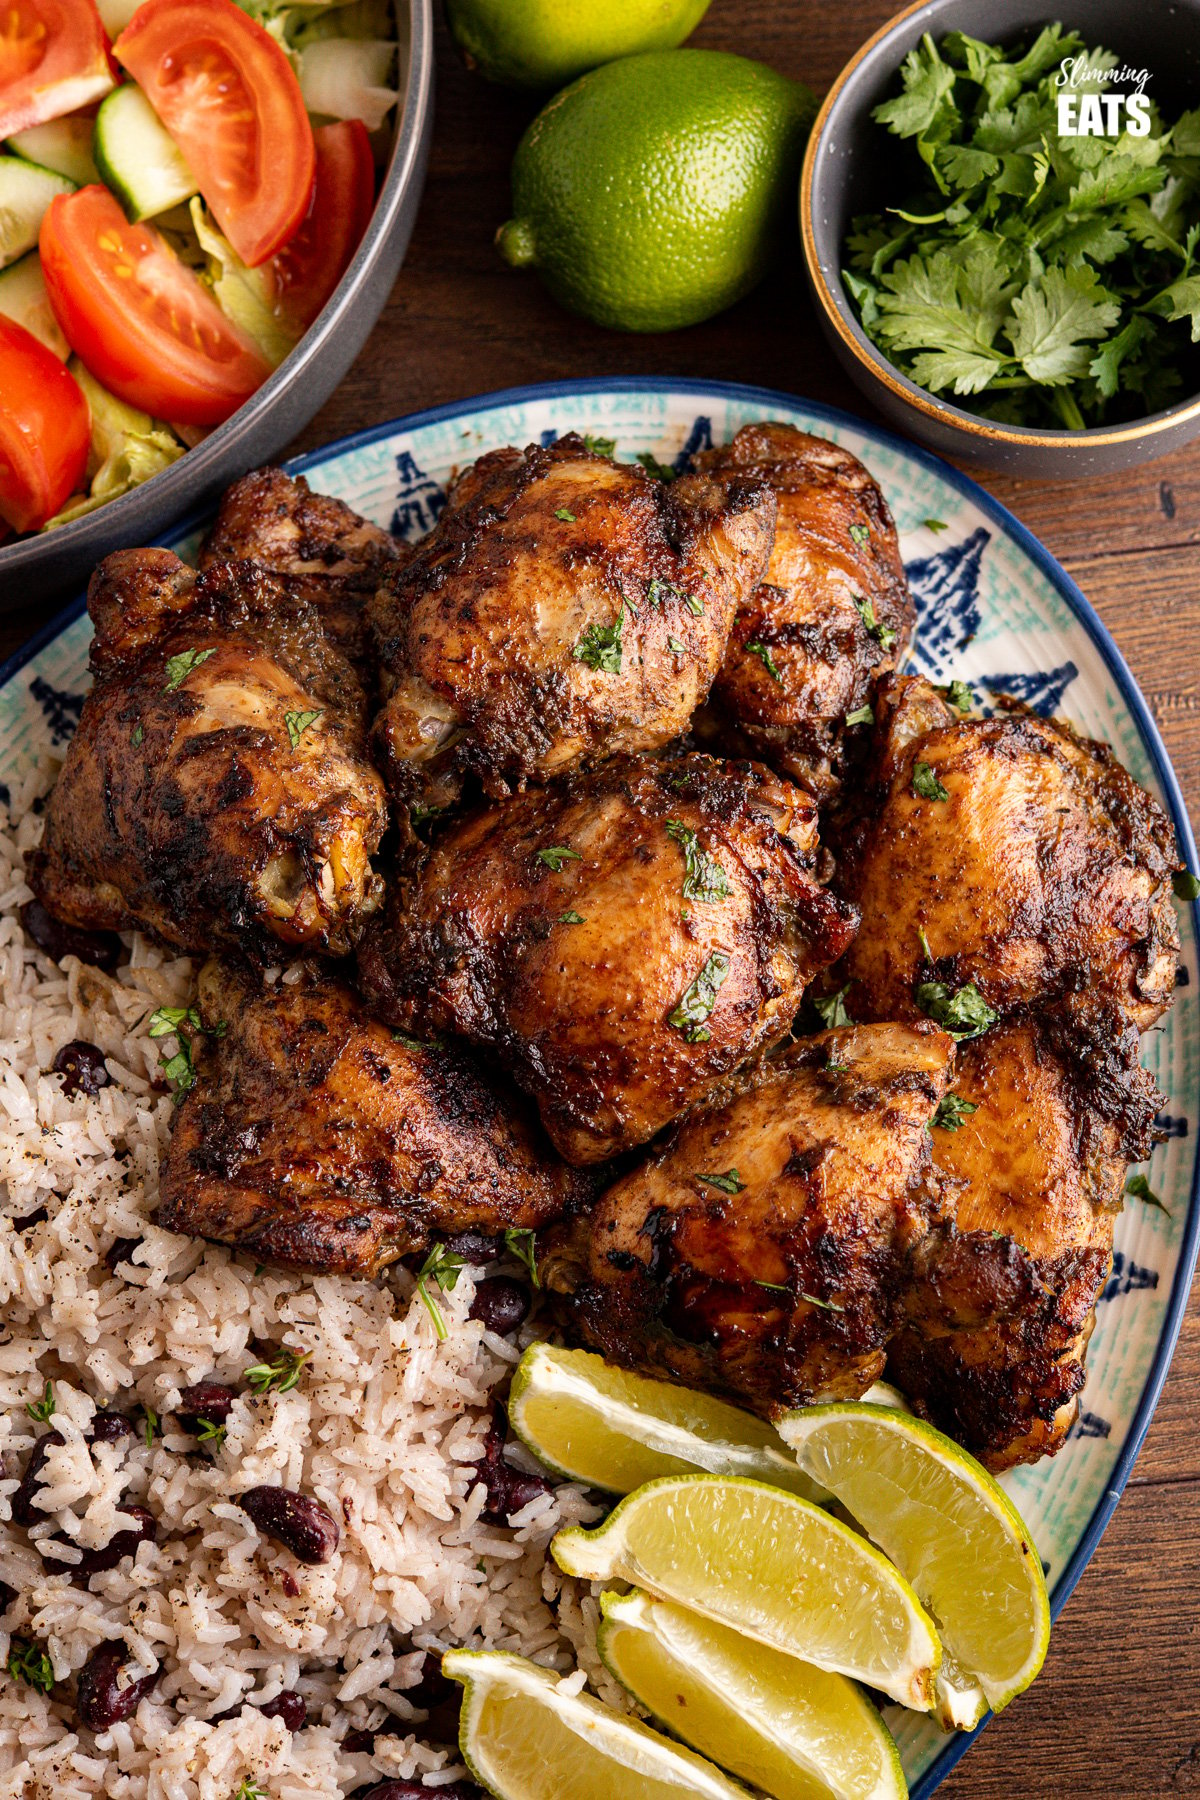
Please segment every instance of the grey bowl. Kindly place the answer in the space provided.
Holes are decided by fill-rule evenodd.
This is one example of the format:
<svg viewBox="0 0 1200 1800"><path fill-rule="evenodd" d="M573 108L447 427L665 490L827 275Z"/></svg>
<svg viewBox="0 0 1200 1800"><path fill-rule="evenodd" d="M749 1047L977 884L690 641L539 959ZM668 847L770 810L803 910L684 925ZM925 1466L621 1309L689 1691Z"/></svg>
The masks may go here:
<svg viewBox="0 0 1200 1800"><path fill-rule="evenodd" d="M1150 94L1167 108L1200 104L1200 0L1078 0L1069 8L1041 0L931 0L919 0L874 35L843 70L826 97L812 131L801 179L800 220L807 272L819 318L836 355L856 383L891 423L939 452L1011 474L1044 478L1078 477L1124 469L1163 454L1200 434L1200 394L1144 419L1077 432L997 425L916 386L887 360L864 333L840 275L842 248L851 217L879 206L880 129L870 117L872 108L891 93L900 61L927 31L937 39L956 29L989 41L1014 37L1057 18L1080 31L1090 44L1103 44L1127 64L1151 71Z"/></svg>
<svg viewBox="0 0 1200 1800"><path fill-rule="evenodd" d="M86 582L96 562L114 549L148 543L183 514L209 507L228 484L252 467L275 456L314 415L348 371L386 303L407 250L424 184L433 120L433 52L432 0L396 0L402 79L402 99L392 153L368 231L336 291L301 341L258 392L205 440L169 468L130 493L57 530L0 548L0 612L33 605L47 610Z"/></svg>

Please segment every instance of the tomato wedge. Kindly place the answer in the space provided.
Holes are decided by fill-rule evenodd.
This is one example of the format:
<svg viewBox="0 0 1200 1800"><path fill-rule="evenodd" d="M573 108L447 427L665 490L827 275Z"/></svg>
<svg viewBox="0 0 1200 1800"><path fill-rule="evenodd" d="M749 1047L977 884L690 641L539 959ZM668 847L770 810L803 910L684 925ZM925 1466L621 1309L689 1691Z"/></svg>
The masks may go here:
<svg viewBox="0 0 1200 1800"><path fill-rule="evenodd" d="M349 264L369 224L375 201L374 164L368 132L360 120L329 124L315 130L316 172L312 195L304 220L286 247L273 260L271 267L275 285L277 310L301 330L307 328L326 304Z"/></svg>
<svg viewBox="0 0 1200 1800"><path fill-rule="evenodd" d="M140 86L178 146L219 226L247 266L255 267L273 257L290 239L305 216L313 186L315 158L312 129L295 75L282 47L231 0L145 0L115 43L114 52Z"/></svg>
<svg viewBox="0 0 1200 1800"><path fill-rule="evenodd" d="M70 344L97 379L120 398L159 417L199 426L220 424L258 388L271 372L250 339L225 317L201 283L148 224L130 224L114 196L95 183L52 200L40 231L41 265L51 305Z"/></svg>
<svg viewBox="0 0 1200 1800"><path fill-rule="evenodd" d="M0 314L0 518L18 532L33 530L45 524L83 483L90 438L90 412L83 392L59 358L22 326Z"/></svg>
<svg viewBox="0 0 1200 1800"><path fill-rule="evenodd" d="M108 40L93 0L5 0L0 13L0 139L71 112L110 91L115 84L108 55Z"/></svg>

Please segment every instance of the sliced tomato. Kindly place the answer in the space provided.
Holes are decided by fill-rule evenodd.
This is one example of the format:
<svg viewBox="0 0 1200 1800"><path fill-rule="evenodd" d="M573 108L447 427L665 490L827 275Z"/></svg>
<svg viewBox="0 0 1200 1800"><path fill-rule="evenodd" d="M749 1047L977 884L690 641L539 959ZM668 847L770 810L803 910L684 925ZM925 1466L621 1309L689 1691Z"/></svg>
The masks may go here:
<svg viewBox="0 0 1200 1800"><path fill-rule="evenodd" d="M226 318L205 288L148 224L130 224L113 195L95 183L53 200L42 222L39 244L42 268L51 305L70 344L96 378L120 398L155 415L191 425L214 425L224 420L259 387L271 371L249 338Z"/></svg>
<svg viewBox="0 0 1200 1800"><path fill-rule="evenodd" d="M221 229L248 267L270 260L288 241L303 221L313 186L315 158L312 129L295 75L282 47L231 0L145 0L114 44L115 54L136 80L181 151Z"/></svg>
<svg viewBox="0 0 1200 1800"><path fill-rule="evenodd" d="M0 10L0 139L71 112L110 91L115 84L108 53L108 40L93 0L5 0Z"/></svg>
<svg viewBox="0 0 1200 1800"><path fill-rule="evenodd" d="M348 266L369 224L375 201L374 164L368 132L360 120L329 124L315 130L316 172L309 208L297 232L271 263L278 312L300 329L305 329L324 307Z"/></svg>
<svg viewBox="0 0 1200 1800"><path fill-rule="evenodd" d="M45 524L83 483L90 438L90 413L84 393L58 357L22 326L0 314L0 518L18 532L33 530Z"/></svg>

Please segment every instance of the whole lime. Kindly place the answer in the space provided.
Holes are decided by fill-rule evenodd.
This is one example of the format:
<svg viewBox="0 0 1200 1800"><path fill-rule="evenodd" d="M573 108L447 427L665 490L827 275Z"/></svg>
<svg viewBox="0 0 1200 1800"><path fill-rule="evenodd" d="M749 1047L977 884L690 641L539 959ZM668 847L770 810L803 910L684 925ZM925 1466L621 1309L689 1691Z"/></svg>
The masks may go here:
<svg viewBox="0 0 1200 1800"><path fill-rule="evenodd" d="M549 290L562 304L601 325L632 331L663 331L698 322L735 302L763 276L794 217L797 179L816 104L807 88L758 63L730 54L695 48L633 55L592 71L555 96L531 124L518 147L512 169L513 217L497 232L497 247L511 265L536 267Z"/></svg>
<svg viewBox="0 0 1200 1800"><path fill-rule="evenodd" d="M600 65L634 53L674 47L686 40L705 14L710 0L446 0L447 21L456 43L468 65L496 83L527 88L555 88Z"/></svg>

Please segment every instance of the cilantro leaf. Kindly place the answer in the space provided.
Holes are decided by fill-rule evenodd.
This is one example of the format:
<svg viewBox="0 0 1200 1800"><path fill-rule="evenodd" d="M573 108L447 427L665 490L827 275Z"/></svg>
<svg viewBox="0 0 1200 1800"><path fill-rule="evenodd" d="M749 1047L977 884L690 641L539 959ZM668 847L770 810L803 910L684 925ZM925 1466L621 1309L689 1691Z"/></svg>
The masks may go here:
<svg viewBox="0 0 1200 1800"><path fill-rule="evenodd" d="M666 822L667 835L683 850L686 872L682 890L684 898L714 904L724 900L730 891L727 875L722 865L701 846L696 832L679 820L671 819Z"/></svg>
<svg viewBox="0 0 1200 1800"><path fill-rule="evenodd" d="M684 991L678 1004L668 1016L668 1024L681 1032L688 1043L707 1042L712 1036L706 1024L715 1007L718 993L729 973L730 957L723 951L714 951L706 959L697 975Z"/></svg>
<svg viewBox="0 0 1200 1800"><path fill-rule="evenodd" d="M996 1021L1000 1015L989 1006L973 980L952 993L943 982L918 983L914 996L917 1006L959 1042L981 1037Z"/></svg>
<svg viewBox="0 0 1200 1800"><path fill-rule="evenodd" d="M613 674L620 674L622 666L622 630L625 613L625 604L623 600L615 620L609 627L591 623L572 651L573 658L582 662L595 671Z"/></svg>
<svg viewBox="0 0 1200 1800"><path fill-rule="evenodd" d="M948 791L938 778L931 765L926 762L918 760L913 763L912 790L917 797L936 802L946 802L949 798Z"/></svg>
<svg viewBox="0 0 1200 1800"><path fill-rule="evenodd" d="M931 1127L954 1132L960 1129L963 1119L978 1110L978 1104L964 1099L954 1091L948 1091L939 1102L931 1121Z"/></svg>
<svg viewBox="0 0 1200 1800"><path fill-rule="evenodd" d="M850 1026L855 1023L844 1003L845 996L849 989L848 983L831 996L823 998L814 997L813 1004L825 1027L830 1029L845 1026Z"/></svg>

